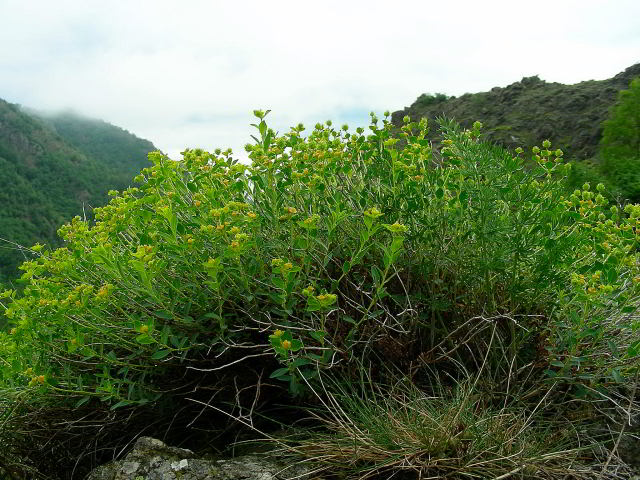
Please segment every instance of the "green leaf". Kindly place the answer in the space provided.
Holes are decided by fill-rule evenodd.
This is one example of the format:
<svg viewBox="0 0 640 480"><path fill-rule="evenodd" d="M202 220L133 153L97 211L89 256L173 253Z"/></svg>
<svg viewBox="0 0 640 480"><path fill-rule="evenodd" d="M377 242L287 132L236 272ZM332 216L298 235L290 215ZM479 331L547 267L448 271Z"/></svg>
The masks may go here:
<svg viewBox="0 0 640 480"><path fill-rule="evenodd" d="M139 343L144 345L146 344L150 344L154 343L154 342L153 338L146 334L141 334L137 336L135 340Z"/></svg>
<svg viewBox="0 0 640 480"><path fill-rule="evenodd" d="M373 279L376 286L379 286L380 284L382 273L380 269L375 265L372 265L370 271L371 271L371 275Z"/></svg>
<svg viewBox="0 0 640 480"><path fill-rule="evenodd" d="M118 408L132 404L133 402L129 400L122 400L118 402L110 407L110 410L115 410Z"/></svg>
<svg viewBox="0 0 640 480"><path fill-rule="evenodd" d="M294 246L295 248L304 250L304 249L308 248L309 243L306 238L302 237L298 237L294 239Z"/></svg>
<svg viewBox="0 0 640 480"><path fill-rule="evenodd" d="M161 310L154 312L154 316L155 315L160 318L166 320L171 320L173 319L173 315L169 312L165 310Z"/></svg>
<svg viewBox="0 0 640 480"><path fill-rule="evenodd" d="M170 353L170 351L168 350L158 350L153 354L151 358L155 360L159 360L164 358L168 356Z"/></svg>
<svg viewBox="0 0 640 480"><path fill-rule="evenodd" d="M168 340L168 337L171 331L170 327L167 325L165 325L162 330L161 335L161 339L160 341L161 343L166 345Z"/></svg>
<svg viewBox="0 0 640 480"><path fill-rule="evenodd" d="M383 264L386 270L386 268L388 268L391 264L393 260L392 256L388 250L389 249L384 249L383 260Z"/></svg>
<svg viewBox="0 0 640 480"><path fill-rule="evenodd" d="M310 336L316 340L320 343L323 343L324 341L324 337L326 336L327 332L319 330L310 333Z"/></svg>
<svg viewBox="0 0 640 480"><path fill-rule="evenodd" d="M639 340L629 345L629 346L627 350L627 356L632 358L636 356L640 353L640 340Z"/></svg>
<svg viewBox="0 0 640 480"><path fill-rule="evenodd" d="M624 377L621 374L618 369L613 369L611 372L612 378L618 383L624 383L625 381Z"/></svg>
<svg viewBox="0 0 640 480"><path fill-rule="evenodd" d="M440 199L442 199L444 195L444 190L442 188L438 188L435 193L437 198Z"/></svg>
<svg viewBox="0 0 640 480"><path fill-rule="evenodd" d="M90 396L84 396L77 401L74 408L78 408L83 405L87 403L90 399Z"/></svg>
<svg viewBox="0 0 640 480"><path fill-rule="evenodd" d="M297 352L298 351L303 347L303 343L299 340L298 339L294 339L292 340L291 341L291 346L290 350L293 352Z"/></svg>
<svg viewBox="0 0 640 480"><path fill-rule="evenodd" d="M349 261L345 261L343 264L342 268L343 274L345 274L346 275L349 271L351 267L351 262Z"/></svg>
<svg viewBox="0 0 640 480"><path fill-rule="evenodd" d="M403 236L395 236L392 241L391 246L391 251L394 255L397 253L402 249L404 238Z"/></svg>
<svg viewBox="0 0 640 480"><path fill-rule="evenodd" d="M289 368L280 368L271 373L269 378L280 378L284 376L289 374L290 371ZM286 379L289 380L289 378Z"/></svg>
<svg viewBox="0 0 640 480"><path fill-rule="evenodd" d="M296 368L302 366L312 364L313 362L305 358L296 358L291 364L291 368Z"/></svg>

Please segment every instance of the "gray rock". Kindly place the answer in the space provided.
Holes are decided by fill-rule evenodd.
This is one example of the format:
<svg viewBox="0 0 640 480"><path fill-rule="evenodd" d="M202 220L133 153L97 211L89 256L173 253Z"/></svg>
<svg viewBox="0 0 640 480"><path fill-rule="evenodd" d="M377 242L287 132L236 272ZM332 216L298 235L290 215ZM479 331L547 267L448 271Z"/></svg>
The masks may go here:
<svg viewBox="0 0 640 480"><path fill-rule="evenodd" d="M300 466L287 467L277 462L254 455L249 455L231 459L211 460L198 458L192 451L168 446L159 440L148 437L140 437L132 450L124 459L110 462L97 468L90 473L86 480L279 480L296 478L302 480L310 477L308 470Z"/></svg>

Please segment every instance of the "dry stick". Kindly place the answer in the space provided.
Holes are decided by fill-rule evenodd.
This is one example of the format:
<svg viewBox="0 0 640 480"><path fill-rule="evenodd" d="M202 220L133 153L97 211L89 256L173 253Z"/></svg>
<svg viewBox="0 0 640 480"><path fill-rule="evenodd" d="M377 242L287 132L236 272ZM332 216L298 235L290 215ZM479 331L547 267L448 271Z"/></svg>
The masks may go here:
<svg viewBox="0 0 640 480"><path fill-rule="evenodd" d="M502 480L512 476L525 468L525 466L521 466L511 471L497 477L495 477L491 480Z"/></svg>
<svg viewBox="0 0 640 480"><path fill-rule="evenodd" d="M266 438L273 441L277 444L283 445L286 449L291 450L297 453L301 453L294 447L292 447L274 437L263 432L240 418L236 417L229 413L215 406L196 399L190 398L186 398L186 400L202 405L206 408L210 408L238 422L256 432L262 435Z"/></svg>
<svg viewBox="0 0 640 480"><path fill-rule="evenodd" d="M600 474L600 479L604 478L607 469L614 455L618 448L626 426L628 422L623 422L620 432L612 450L611 451ZM640 373L640 369L637 369L632 394L629 400L629 406L626 412L629 420L629 425L631 422L631 411L637 390L639 373Z"/></svg>

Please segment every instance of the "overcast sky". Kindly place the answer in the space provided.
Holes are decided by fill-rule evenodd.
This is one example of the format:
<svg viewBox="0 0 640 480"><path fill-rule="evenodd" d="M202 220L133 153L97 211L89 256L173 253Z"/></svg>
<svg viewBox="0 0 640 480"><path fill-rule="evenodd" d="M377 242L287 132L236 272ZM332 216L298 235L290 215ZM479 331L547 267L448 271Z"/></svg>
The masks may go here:
<svg viewBox="0 0 640 480"><path fill-rule="evenodd" d="M458 95L504 86L537 73L543 80L567 83L609 78L640 60L640 0L432 1L269 0L257 1L0 0L0 98L39 110L69 109L102 119L148 139L175 159L184 148L233 148L238 158L246 158L243 147L250 139L253 108L272 109L268 122L281 132L302 121L310 130L316 122L331 119L338 125L367 126L369 111L400 110L426 91Z"/></svg>

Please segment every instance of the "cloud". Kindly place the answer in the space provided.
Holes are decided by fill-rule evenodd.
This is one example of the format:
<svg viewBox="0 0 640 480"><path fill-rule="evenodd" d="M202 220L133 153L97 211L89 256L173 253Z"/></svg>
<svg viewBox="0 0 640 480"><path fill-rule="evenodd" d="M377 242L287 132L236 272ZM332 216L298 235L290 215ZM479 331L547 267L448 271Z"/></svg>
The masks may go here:
<svg viewBox="0 0 640 480"><path fill-rule="evenodd" d="M158 147L175 157L186 147L230 147L243 158L243 145L250 139L253 108L272 108L269 119L280 132L301 121L309 126L330 118L337 124L364 125L368 120L368 111L399 110L425 91L459 95L505 85L536 73L546 80L568 83L609 77L640 60L640 3L634 0L615 3L572 1L527 3L500 1L489 2L375 1L325 2L192 1L181 4L164 0L118 2L61 0L57 2L4 0L0 6L0 18L6 19L0 34L0 97L35 108L50 109L71 108L106 120L153 141Z"/></svg>

